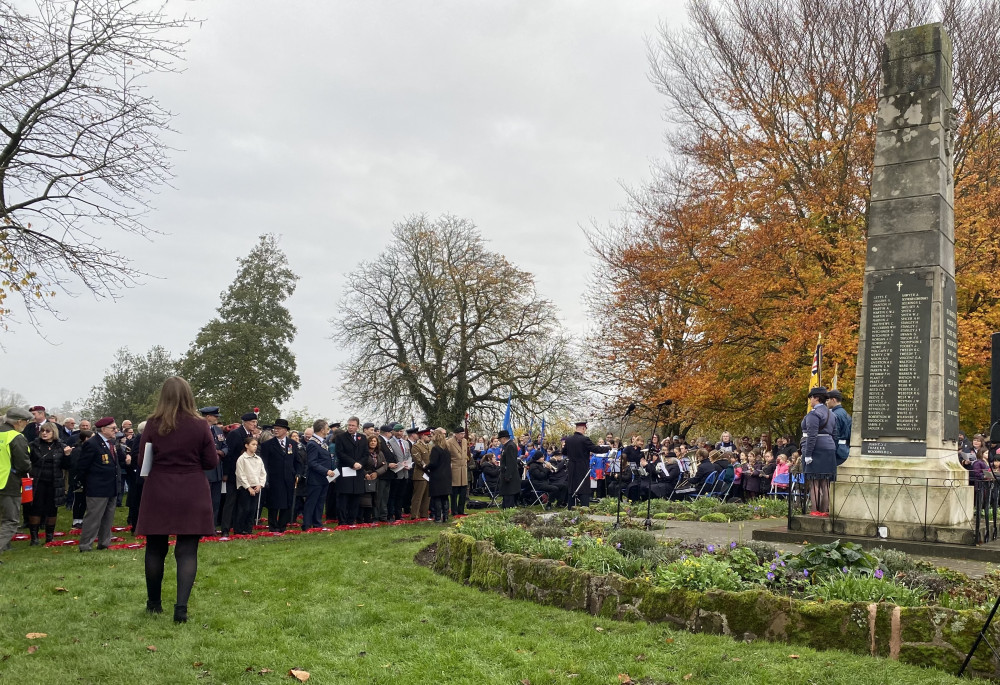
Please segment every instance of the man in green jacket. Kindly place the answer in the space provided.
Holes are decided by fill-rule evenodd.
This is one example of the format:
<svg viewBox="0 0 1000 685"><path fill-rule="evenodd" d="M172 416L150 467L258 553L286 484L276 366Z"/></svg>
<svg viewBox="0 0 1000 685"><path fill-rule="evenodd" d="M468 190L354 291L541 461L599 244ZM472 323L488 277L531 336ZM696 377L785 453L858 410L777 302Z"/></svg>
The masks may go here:
<svg viewBox="0 0 1000 685"><path fill-rule="evenodd" d="M31 466L26 438L21 434L32 417L28 411L16 407L8 410L0 427L0 553L9 550L11 540L17 531L20 520L21 492L21 478L28 474Z"/></svg>

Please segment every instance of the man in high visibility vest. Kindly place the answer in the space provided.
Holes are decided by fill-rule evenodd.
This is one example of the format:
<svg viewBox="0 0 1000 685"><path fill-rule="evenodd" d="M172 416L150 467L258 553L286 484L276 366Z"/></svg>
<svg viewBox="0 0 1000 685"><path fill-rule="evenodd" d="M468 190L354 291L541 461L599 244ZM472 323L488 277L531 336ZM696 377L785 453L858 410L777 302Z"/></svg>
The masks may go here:
<svg viewBox="0 0 1000 685"><path fill-rule="evenodd" d="M22 433L32 416L28 411L16 407L8 410L4 419L0 424L0 552L7 551L10 547L9 543L17 531L20 520L21 490L21 478L27 475L30 470L28 443Z"/></svg>

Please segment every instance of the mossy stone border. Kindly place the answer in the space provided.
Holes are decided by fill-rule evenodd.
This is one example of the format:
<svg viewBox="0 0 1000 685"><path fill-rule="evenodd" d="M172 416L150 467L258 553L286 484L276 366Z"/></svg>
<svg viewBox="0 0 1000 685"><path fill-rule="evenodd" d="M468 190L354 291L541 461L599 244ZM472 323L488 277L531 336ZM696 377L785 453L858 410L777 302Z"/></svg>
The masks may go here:
<svg viewBox="0 0 1000 685"><path fill-rule="evenodd" d="M978 611L959 611L937 607L901 608L891 604L848 603L836 601L817 603L779 596L760 589L745 592L669 590L615 574L599 575L567 566L562 562L501 553L490 543L448 529L439 535L434 571L460 582L510 597L614 619L669 623L689 631L728 635L741 640L764 640L807 645L819 649L840 649L860 654L892 658L907 663L956 673L986 617ZM970 663L971 675L990 678L1000 677L1000 662L983 646ZM1000 643L1000 628L994 624L989 635L994 644Z"/></svg>

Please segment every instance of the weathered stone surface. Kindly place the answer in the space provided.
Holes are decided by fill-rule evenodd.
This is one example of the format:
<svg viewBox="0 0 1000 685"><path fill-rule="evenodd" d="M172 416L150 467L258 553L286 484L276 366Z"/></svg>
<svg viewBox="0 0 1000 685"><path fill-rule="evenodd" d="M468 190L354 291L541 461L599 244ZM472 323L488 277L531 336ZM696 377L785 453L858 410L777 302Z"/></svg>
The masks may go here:
<svg viewBox="0 0 1000 685"><path fill-rule="evenodd" d="M930 53L917 56L883 62L883 96L891 96L906 92L940 88L950 97L952 78L951 62L940 53Z"/></svg>
<svg viewBox="0 0 1000 685"><path fill-rule="evenodd" d="M923 159L916 161L882 166L876 165L873 173L871 189L871 202L885 200L932 195L948 196L949 177L946 167L937 159Z"/></svg>
<svg viewBox="0 0 1000 685"><path fill-rule="evenodd" d="M876 153L884 164L892 165L916 161L933 159L937 160L944 159L947 155L948 134L939 123L926 126L918 126L888 130L881 130L876 134L875 143Z"/></svg>
<svg viewBox="0 0 1000 685"><path fill-rule="evenodd" d="M718 591L665 590L644 581L626 579L615 574L599 576L552 561L498 553L488 541L475 542L469 537L444 530L439 537L435 570L453 579L509 596L613 619L664 622L693 631L730 635L737 639L757 639L806 645L819 649L836 649L897 659L906 663L956 672L986 617L981 612L952 610L939 607L899 608L889 604L872 605L834 601L819 603L781 597L762 590L735 593ZM984 646L971 661L972 675L995 678L1000 676L1000 663ZM990 639L1000 643L1000 625L990 629ZM500 573L493 573L497 563L503 564ZM465 571L472 568L472 578Z"/></svg>
<svg viewBox="0 0 1000 685"><path fill-rule="evenodd" d="M906 239L905 234L935 230L939 231L949 240L954 240L955 212L941 195L925 195L917 197L912 197L872 202L868 209L868 237L887 235L893 235L900 239Z"/></svg>
<svg viewBox="0 0 1000 685"><path fill-rule="evenodd" d="M880 98L878 102L877 119L878 130L891 132L895 129L905 129L913 131L915 127L931 124L936 124L940 127L948 122L945 96L943 90L931 90L933 91L906 92ZM904 138L901 142L911 142Z"/></svg>
<svg viewBox="0 0 1000 685"><path fill-rule="evenodd" d="M943 53L950 64L953 52L951 39L941 23L933 23L887 34L885 45L888 60L895 60L932 53Z"/></svg>

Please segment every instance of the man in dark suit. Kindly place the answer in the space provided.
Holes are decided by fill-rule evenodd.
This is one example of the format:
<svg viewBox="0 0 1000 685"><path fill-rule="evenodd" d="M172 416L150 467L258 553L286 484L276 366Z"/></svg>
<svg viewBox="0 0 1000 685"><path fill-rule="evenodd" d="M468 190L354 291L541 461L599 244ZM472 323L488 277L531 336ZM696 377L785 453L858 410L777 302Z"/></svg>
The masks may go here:
<svg viewBox="0 0 1000 685"><path fill-rule="evenodd" d="M89 552L96 537L99 549L106 549L110 544L122 468L131 462L131 458L117 444L115 437L117 427L113 417L104 417L96 422L97 432L90 439L83 443L77 467L78 477L83 484L87 502L87 508L83 521L79 544L79 552Z"/></svg>
<svg viewBox="0 0 1000 685"><path fill-rule="evenodd" d="M500 465L500 491L502 495L502 508L516 507L517 499L521 491L521 471L518 456L518 448L515 442L511 440L509 432L503 429L497 434L502 446Z"/></svg>
<svg viewBox="0 0 1000 685"><path fill-rule="evenodd" d="M38 430L47 420L47 414L44 406L37 405L30 408L33 419L27 426L22 433L29 444L38 438Z"/></svg>
<svg viewBox="0 0 1000 685"><path fill-rule="evenodd" d="M220 409L217 405L199 409L199 411L209 424L219 461L215 468L205 470L205 474L209 483L213 510L213 524L217 529L220 524L220 512L222 499L221 492L224 473L224 462L228 453L228 446L222 428L218 425Z"/></svg>
<svg viewBox="0 0 1000 685"><path fill-rule="evenodd" d="M226 437L227 452L225 457L223 475L222 479L226 486L226 496L222 506L221 527L223 536L228 536L232 528L232 521L236 507L237 489L235 474L237 461L244 451L245 439L252 434L257 425L257 415L252 412L247 412L241 416L242 425L231 431Z"/></svg>
<svg viewBox="0 0 1000 685"><path fill-rule="evenodd" d="M297 453L296 445L288 436L290 426L285 418L277 418L272 427L273 437L262 445L260 453L267 475L266 487L268 514L268 525L271 532L285 532L294 506L294 500Z"/></svg>
<svg viewBox="0 0 1000 685"><path fill-rule="evenodd" d="M590 500L590 485L588 481L590 474L590 453L607 453L611 447L607 445L601 446L594 445L590 438L586 435L587 421L578 421L575 425L575 432L566 439L562 452L569 462L568 486L569 490L569 509L573 509L574 499L578 499L581 506L589 506Z"/></svg>
<svg viewBox="0 0 1000 685"><path fill-rule="evenodd" d="M363 434L358 432L359 420L356 416L347 420L347 431L337 436L335 443L335 451L341 475L336 482L337 494L338 520L341 525L353 525L357 521L361 495L365 493L364 475L360 472L353 476L344 475L344 467L358 470L371 463L368 454L367 440Z"/></svg>
<svg viewBox="0 0 1000 685"><path fill-rule="evenodd" d="M392 440L392 425L386 424L380 427L378 436L379 448L386 461L387 467L385 472L378 477L375 498L375 516L378 522L386 522L390 520L390 504L391 484L396 480L397 474L391 469L397 465L396 458L390 444Z"/></svg>
<svg viewBox="0 0 1000 685"><path fill-rule="evenodd" d="M306 446L307 458L307 498L303 516L302 529L319 528L323 526L322 516L326 498L326 494L330 484L329 478L336 476L335 465L325 440L329 430L327 422L321 419L315 421L313 425L313 434Z"/></svg>

